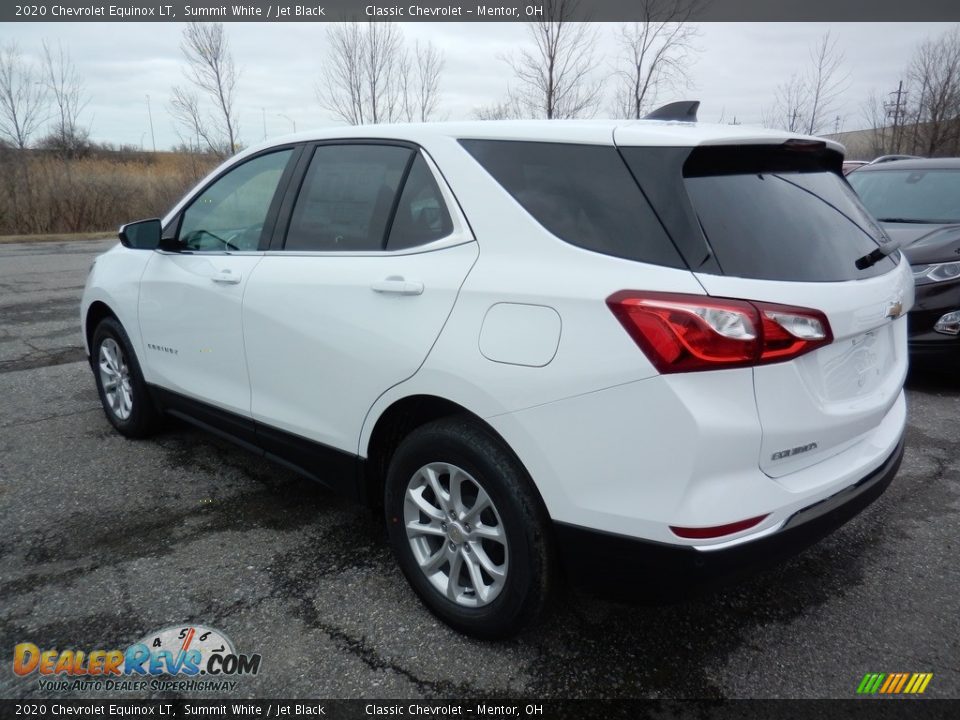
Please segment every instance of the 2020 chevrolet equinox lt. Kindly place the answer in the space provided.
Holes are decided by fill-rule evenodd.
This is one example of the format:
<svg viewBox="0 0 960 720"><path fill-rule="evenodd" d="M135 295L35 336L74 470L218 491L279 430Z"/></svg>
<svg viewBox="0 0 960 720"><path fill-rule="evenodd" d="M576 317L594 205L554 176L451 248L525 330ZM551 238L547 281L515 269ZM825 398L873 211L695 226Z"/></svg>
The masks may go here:
<svg viewBox="0 0 960 720"><path fill-rule="evenodd" d="M354 498L384 508L391 546L409 583L432 612L462 632L488 638L511 634L537 617L560 574L617 582L738 566L750 556L799 547L840 524L882 493L899 466L905 422L906 319L914 295L911 270L841 177L842 148L830 142L750 128L652 120L435 124L336 128L294 136L248 149L217 168L164 217L121 227L120 244L97 259L86 285L80 312L90 360L107 419L125 436L144 437L166 413L218 432Z"/></svg>

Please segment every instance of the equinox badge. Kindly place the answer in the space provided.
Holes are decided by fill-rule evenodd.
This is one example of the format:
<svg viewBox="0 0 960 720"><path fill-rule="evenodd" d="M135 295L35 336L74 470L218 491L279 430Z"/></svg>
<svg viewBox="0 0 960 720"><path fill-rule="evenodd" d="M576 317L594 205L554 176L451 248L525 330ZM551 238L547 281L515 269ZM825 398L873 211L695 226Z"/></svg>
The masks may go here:
<svg viewBox="0 0 960 720"><path fill-rule="evenodd" d="M777 461L816 449L818 446L816 442L812 442L804 445L776 452L771 455L771 461Z"/></svg>

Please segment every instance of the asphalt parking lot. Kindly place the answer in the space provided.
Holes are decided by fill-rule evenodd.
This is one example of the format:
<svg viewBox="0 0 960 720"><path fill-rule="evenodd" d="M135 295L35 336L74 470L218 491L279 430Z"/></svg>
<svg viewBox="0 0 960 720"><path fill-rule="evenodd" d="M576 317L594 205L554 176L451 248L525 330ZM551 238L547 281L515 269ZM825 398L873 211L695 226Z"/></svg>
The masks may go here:
<svg viewBox="0 0 960 720"><path fill-rule="evenodd" d="M114 433L100 410L90 370L83 360L78 323L79 297L91 259L111 242L0 245L0 698L71 697L71 693L41 691L35 674L23 680L11 671L13 645L29 641L45 648L123 648L157 628L196 622L225 631L242 652L262 654L261 673L241 681L232 697L416 698L420 697L795 698L850 698L866 672L933 672L927 696L960 698L960 379L910 375L908 448L902 469L886 495L844 528L784 566L706 596L662 606L625 606L568 591L543 625L510 642L486 643L463 638L438 623L418 602L395 567L378 520L291 473L199 431L176 425L150 441L131 442Z"/></svg>

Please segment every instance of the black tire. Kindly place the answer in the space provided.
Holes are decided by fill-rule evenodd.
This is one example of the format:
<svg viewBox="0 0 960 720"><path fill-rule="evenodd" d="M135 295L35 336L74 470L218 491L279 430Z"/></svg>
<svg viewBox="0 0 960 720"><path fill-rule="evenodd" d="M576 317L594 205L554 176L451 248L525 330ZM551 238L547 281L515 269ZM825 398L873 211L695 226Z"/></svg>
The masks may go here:
<svg viewBox="0 0 960 720"><path fill-rule="evenodd" d="M106 317L99 323L93 333L91 345L91 364L95 378L99 397L108 421L123 435L130 438L142 438L148 436L159 426L160 414L156 408L146 386L140 366L128 337L121 324L114 317ZM126 369L131 400L129 413L125 418L108 400L100 367L101 349L105 343L113 342L122 354L122 361Z"/></svg>
<svg viewBox="0 0 960 720"><path fill-rule="evenodd" d="M540 617L551 593L556 573L547 512L528 475L518 460L494 433L469 417L453 417L432 422L417 429L404 439L391 459L385 486L385 509L390 543L402 571L425 605L439 618L458 631L483 639L503 638L514 634ZM508 565L499 593L483 606L469 607L447 598L429 579L415 557L405 526L405 501L408 485L414 481L421 469L435 463L453 465L469 474L471 481L490 497L507 540ZM441 549L467 546L467 539L458 545L448 538L442 537L437 540ZM452 565L446 565L447 576L451 575Z"/></svg>

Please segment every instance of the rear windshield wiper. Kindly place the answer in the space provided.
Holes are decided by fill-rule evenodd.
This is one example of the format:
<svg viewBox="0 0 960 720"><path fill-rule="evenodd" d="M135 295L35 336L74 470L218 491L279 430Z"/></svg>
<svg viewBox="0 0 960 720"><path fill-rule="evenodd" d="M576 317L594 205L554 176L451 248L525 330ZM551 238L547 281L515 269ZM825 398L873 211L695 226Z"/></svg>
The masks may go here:
<svg viewBox="0 0 960 720"><path fill-rule="evenodd" d="M877 218L878 222L900 223L923 224L943 224L943 221L922 219L906 218L898 218L900 217L889 218L883 217L885 218Z"/></svg>
<svg viewBox="0 0 960 720"><path fill-rule="evenodd" d="M871 267L884 258L896 251L900 246L899 242L894 242L887 239L881 228L877 227L874 222L870 224L881 233L880 241L870 233L848 214L832 203L809 189L777 173L771 173L774 177L812 196L830 207L863 233L881 246L864 256L859 258L854 262L858 270L863 270Z"/></svg>
<svg viewBox="0 0 960 720"><path fill-rule="evenodd" d="M858 270L864 270L871 267L900 248L900 241L891 241L854 261Z"/></svg>

